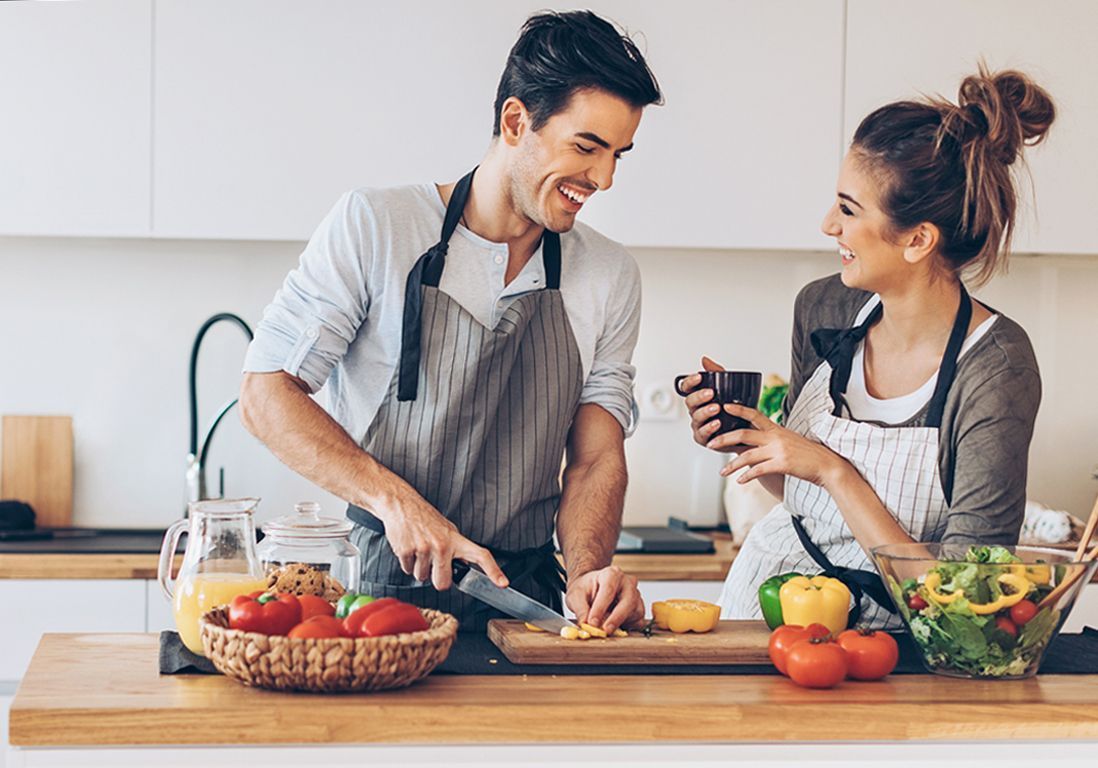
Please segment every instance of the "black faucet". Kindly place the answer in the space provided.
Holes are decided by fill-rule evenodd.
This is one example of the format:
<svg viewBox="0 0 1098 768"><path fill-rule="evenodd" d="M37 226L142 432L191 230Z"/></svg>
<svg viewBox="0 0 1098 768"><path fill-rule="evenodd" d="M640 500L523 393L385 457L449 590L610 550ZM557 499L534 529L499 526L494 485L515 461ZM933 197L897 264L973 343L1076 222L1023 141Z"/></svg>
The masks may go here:
<svg viewBox="0 0 1098 768"><path fill-rule="evenodd" d="M200 328L193 343L190 359L189 380L190 437L186 474L186 502L200 501L207 498L205 470L206 461L213 434L221 420L236 403L238 399L234 398L222 406L210 424L200 445L198 439L196 379L197 360L202 340L209 329L218 322L229 321L236 323L243 331L250 342L254 337L250 328L244 320L235 314L227 313L219 313L206 320ZM223 470L220 476L220 495L224 496L224 475Z"/></svg>

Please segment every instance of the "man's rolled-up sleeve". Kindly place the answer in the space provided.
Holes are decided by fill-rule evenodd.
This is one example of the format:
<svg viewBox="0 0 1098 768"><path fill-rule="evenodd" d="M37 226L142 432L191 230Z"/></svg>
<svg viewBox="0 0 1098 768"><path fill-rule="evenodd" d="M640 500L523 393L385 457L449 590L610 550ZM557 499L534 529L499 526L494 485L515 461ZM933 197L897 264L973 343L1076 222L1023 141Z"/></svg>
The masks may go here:
<svg viewBox="0 0 1098 768"><path fill-rule="evenodd" d="M634 395L636 368L631 363L639 332L641 309L641 279L636 263L629 259L629 267L624 271L621 281L610 298L604 328L596 343L592 367L581 392L580 404L594 403L602 406L619 421L627 437L635 431L638 410Z"/></svg>
<svg viewBox="0 0 1098 768"><path fill-rule="evenodd" d="M342 358L367 316L369 301L367 274L373 261L371 231L373 218L367 202L361 193L351 192L343 196L320 224L303 252L298 266L290 272L271 303L265 310L245 359L244 372L265 372L284 371L305 381L312 392L319 390Z"/></svg>

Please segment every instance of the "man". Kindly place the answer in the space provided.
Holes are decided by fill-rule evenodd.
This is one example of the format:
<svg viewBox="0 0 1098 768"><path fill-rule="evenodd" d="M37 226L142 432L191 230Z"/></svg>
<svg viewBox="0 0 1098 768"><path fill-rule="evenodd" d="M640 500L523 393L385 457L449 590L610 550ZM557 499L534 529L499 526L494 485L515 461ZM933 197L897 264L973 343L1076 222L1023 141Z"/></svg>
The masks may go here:
<svg viewBox="0 0 1098 768"><path fill-rule="evenodd" d="M465 628L482 627L491 614L484 605L451 588L453 559L477 565L500 586L510 585L559 609L562 591L578 618L611 630L643 620L644 607L634 579L610 564L620 527L626 478L623 443L634 417L632 353L639 325L640 284L636 265L623 248L575 221L587 198L610 188L617 162L631 147L644 106L662 101L656 81L633 42L590 11L533 15L512 50L497 91L493 140L479 167L456 183L347 193L322 223L262 320L247 358L240 402L243 423L292 469L349 502L348 516L358 524L352 538L363 552L361 590L455 613ZM331 416L308 396L328 381ZM565 560L567 583L561 581L554 555L554 528ZM561 486L559 465L568 452Z"/></svg>

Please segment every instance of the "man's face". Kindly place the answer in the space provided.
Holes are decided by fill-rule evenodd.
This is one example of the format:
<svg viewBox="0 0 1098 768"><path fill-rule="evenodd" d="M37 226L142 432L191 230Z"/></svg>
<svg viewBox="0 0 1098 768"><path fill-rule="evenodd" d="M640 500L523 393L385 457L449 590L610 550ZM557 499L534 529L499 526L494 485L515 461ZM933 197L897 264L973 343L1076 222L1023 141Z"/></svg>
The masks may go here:
<svg viewBox="0 0 1098 768"><path fill-rule="evenodd" d="M511 176L511 196L517 212L529 220L554 232L562 233L571 230L584 203L597 191L607 191L611 186L618 159L630 148L643 111L616 96L599 90L589 89L575 92L566 108L552 117L536 133L527 129L519 136Z"/></svg>

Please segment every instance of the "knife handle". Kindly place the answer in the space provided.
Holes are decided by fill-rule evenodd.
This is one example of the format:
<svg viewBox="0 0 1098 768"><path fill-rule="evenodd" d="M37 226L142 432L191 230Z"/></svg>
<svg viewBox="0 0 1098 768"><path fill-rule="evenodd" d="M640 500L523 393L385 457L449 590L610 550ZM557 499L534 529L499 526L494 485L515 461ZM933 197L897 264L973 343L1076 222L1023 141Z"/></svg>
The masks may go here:
<svg viewBox="0 0 1098 768"><path fill-rule="evenodd" d="M469 563L455 559L452 562L452 571L453 579L455 582L459 581L467 574L470 569Z"/></svg>

